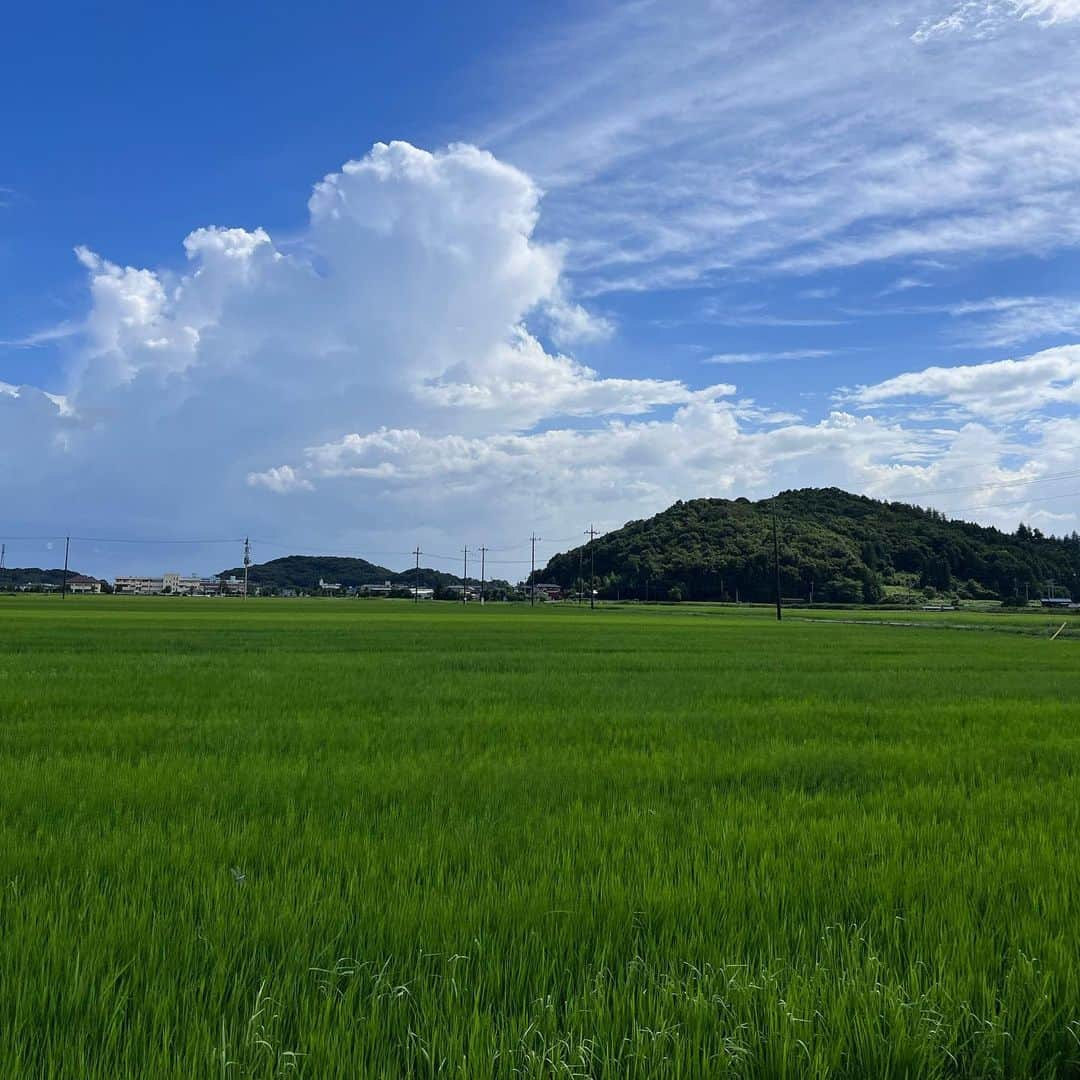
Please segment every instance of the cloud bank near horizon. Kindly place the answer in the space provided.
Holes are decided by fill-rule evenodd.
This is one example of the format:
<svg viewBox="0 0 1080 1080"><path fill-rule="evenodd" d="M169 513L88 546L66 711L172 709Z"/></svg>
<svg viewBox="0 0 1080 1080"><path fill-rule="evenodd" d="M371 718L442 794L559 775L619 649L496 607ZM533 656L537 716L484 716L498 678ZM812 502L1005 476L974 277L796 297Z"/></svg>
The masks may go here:
<svg viewBox="0 0 1080 1080"><path fill-rule="evenodd" d="M658 510L679 498L768 494L780 488L831 484L879 496L985 485L955 501L957 508L1004 501L993 486L1050 476L1067 467L1067 448L1080 440L1080 345L1017 359L911 372L838 394L817 416L785 413L741 396L732 383L693 386L680 379L628 377L590 369L565 350L578 343L617 338L618 327L575 301L563 271L561 248L536 240L541 191L525 173L470 145L454 145L433 154L399 141L380 145L315 184L304 231L284 246L264 230L204 226L182 240L187 262L180 270L124 267L83 248L76 250L88 279L89 308L84 327L73 339L63 388L0 387L0 482L6 506L31 529L55 529L62 522L121 535L259 534L355 552L393 537L399 543L515 542L534 528L575 536L591 517L609 527ZM1073 515L1012 505L969 515L1012 526L1021 515L1052 532L1076 527Z"/></svg>

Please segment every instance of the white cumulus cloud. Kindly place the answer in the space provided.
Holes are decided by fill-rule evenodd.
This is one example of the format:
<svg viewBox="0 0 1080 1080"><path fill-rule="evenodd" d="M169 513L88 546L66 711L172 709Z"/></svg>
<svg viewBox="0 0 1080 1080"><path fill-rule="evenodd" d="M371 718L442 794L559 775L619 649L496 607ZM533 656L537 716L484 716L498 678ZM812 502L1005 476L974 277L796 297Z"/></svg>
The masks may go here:
<svg viewBox="0 0 1080 1080"><path fill-rule="evenodd" d="M860 387L850 396L858 405L867 406L919 398L930 399L956 406L975 416L1006 420L1035 414L1052 406L1075 406L1080 403L1080 346L1070 345L1045 350L1022 359L1007 359L978 364L943 367L936 366L901 374L878 383Z"/></svg>
<svg viewBox="0 0 1080 1080"><path fill-rule="evenodd" d="M529 176L474 147L457 144L435 154L396 142L382 145L315 185L307 223L284 250L266 229L208 226L189 234L178 267L132 268L80 248L90 299L61 393L0 385L0 490L7 515L31 533L81 530L115 536L248 535L275 538L289 546L364 553L375 545L514 543L536 526L550 535L576 535L589 517L610 528L684 498L706 495L763 495L782 487L831 484L887 495L965 481L992 484L1040 455L1050 417L1032 410L1074 408L1080 397L1080 345L1051 350L1023 360L914 372L856 390L841 409L807 420L740 397L731 383L691 386L681 380L600 372L565 353L548 351L531 328L569 310L579 338L592 317L570 297L558 247L536 239L541 195ZM1028 444L1019 446L994 425L1022 415L1029 419ZM931 424L891 407L912 397L934 413ZM789 354L728 354L724 362L781 359ZM877 405L889 407L886 418L858 412Z"/></svg>

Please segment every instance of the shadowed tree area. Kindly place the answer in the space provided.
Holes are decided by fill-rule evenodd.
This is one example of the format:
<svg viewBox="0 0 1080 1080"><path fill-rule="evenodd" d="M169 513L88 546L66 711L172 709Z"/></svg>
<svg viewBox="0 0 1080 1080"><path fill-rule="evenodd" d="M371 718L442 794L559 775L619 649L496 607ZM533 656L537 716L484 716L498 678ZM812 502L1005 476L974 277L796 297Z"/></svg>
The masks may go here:
<svg viewBox="0 0 1080 1080"><path fill-rule="evenodd" d="M780 535L780 574L784 596L838 603L869 603L931 595L1000 600L1038 596L1053 582L1068 595L1077 592L1080 569L1080 536L1049 537L1022 524L1012 535L995 528L950 520L938 511L900 503L888 503L828 488L788 491L765 501L702 499L679 502L650 519L633 521L585 546L555 556L536 577L572 589L587 584L593 566L600 596L657 600L770 600L774 589L772 522L775 511Z"/></svg>

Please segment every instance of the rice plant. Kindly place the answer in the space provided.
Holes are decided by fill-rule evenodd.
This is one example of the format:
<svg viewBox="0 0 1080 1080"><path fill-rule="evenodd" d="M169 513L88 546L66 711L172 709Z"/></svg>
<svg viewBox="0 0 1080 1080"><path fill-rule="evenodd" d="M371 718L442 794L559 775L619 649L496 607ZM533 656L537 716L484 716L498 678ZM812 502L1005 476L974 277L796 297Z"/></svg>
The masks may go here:
<svg viewBox="0 0 1080 1080"><path fill-rule="evenodd" d="M0 1069L2 1077L1050 1077L1080 1075L1080 655L1068 633L1051 643L1040 620L928 614L913 626L855 625L811 615L777 624L750 611L419 606L389 602L3 598L0 604Z"/></svg>

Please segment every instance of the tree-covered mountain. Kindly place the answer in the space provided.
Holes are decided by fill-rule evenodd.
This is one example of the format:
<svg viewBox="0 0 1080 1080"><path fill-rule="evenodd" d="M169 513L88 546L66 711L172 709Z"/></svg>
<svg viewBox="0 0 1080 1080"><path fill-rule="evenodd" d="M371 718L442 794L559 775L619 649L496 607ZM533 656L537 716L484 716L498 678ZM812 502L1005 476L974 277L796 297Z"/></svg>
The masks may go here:
<svg viewBox="0 0 1080 1080"><path fill-rule="evenodd" d="M361 585L390 583L411 589L418 579L421 587L434 589L438 593L452 585L461 585L461 576L421 566L418 576L415 569L395 571L360 558L329 556L307 556L293 555L279 558L249 567L249 584L269 592L279 592L286 589L305 592L318 592L320 579L328 583L336 583L348 588ZM221 576L243 577L243 566L221 571ZM506 585L505 582L488 581L493 590ZM470 582L479 581L471 573Z"/></svg>
<svg viewBox="0 0 1080 1080"><path fill-rule="evenodd" d="M34 567L0 569L0 591L8 591L28 586L34 588L45 586L61 588L64 578L64 570L60 568L45 569ZM85 576L69 568L68 573L69 580ZM102 584L107 587L107 581Z"/></svg>
<svg viewBox="0 0 1080 1080"><path fill-rule="evenodd" d="M1015 533L946 518L942 513L901 503L883 502L831 488L789 491L763 501L708 499L679 502L651 519L633 521L587 545L556 556L535 577L571 589L588 584L592 563L600 596L615 598L769 601L775 593L772 521L775 510L779 533L781 592L787 597L837 602L917 601L929 596L1006 599L1041 596L1052 582L1060 595L1080 593L1080 535L1054 539L1022 524Z"/></svg>

